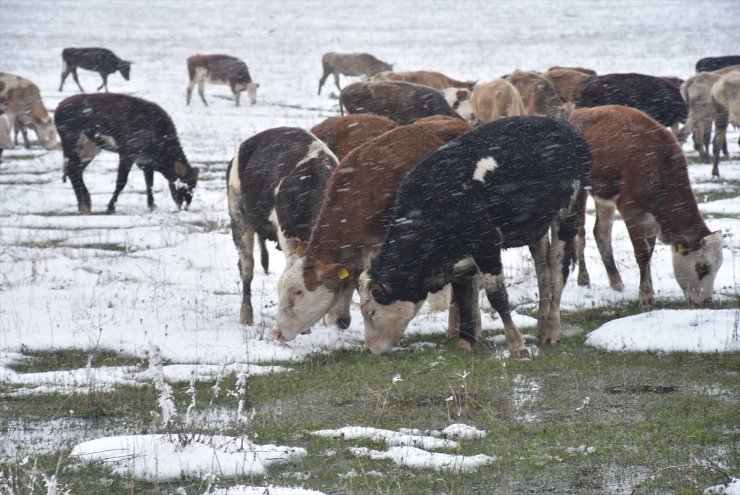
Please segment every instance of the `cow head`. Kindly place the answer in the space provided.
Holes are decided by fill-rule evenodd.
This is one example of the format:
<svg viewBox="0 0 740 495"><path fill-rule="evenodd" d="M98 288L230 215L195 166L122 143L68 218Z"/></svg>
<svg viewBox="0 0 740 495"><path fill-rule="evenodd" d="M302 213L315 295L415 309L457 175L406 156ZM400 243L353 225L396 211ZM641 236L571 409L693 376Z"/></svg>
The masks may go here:
<svg viewBox="0 0 740 495"><path fill-rule="evenodd" d="M449 88L445 88L442 92L449 105L465 120L469 122L474 120L474 114L472 106L470 102L470 97L472 90L463 88L451 87Z"/></svg>
<svg viewBox="0 0 740 495"><path fill-rule="evenodd" d="M364 320L365 346L368 351L374 354L380 354L388 351L394 347L399 345L400 339L409 323L420 309L423 301L416 302L395 300L390 296L388 285L374 279L365 271L360 277L359 287L361 303L361 310Z"/></svg>
<svg viewBox="0 0 740 495"><path fill-rule="evenodd" d="M700 240L697 246L692 247L685 241L678 239L673 241L673 259L674 273L677 281L689 302L698 305L712 303L713 286L718 270L723 260L723 241L721 231L716 231Z"/></svg>
<svg viewBox="0 0 740 495"><path fill-rule="evenodd" d="M118 68L121 74L124 78L124 79L128 81L130 76L131 62L127 61L121 61L119 64Z"/></svg>
<svg viewBox="0 0 740 495"><path fill-rule="evenodd" d="M257 100L257 89L258 89L260 85L258 83L250 82L246 84L246 90L250 100L251 104L255 104Z"/></svg>
<svg viewBox="0 0 740 495"><path fill-rule="evenodd" d="M57 133L56 128L52 120L47 116L45 120L34 124L34 129L37 135L40 144L45 148L50 150L56 148L58 144L57 139Z"/></svg>
<svg viewBox="0 0 740 495"><path fill-rule="evenodd" d="M175 179L169 182L170 191L174 201L179 209L183 208L187 210L190 205L197 182L199 173L198 167L192 167L180 161L175 161L174 165Z"/></svg>

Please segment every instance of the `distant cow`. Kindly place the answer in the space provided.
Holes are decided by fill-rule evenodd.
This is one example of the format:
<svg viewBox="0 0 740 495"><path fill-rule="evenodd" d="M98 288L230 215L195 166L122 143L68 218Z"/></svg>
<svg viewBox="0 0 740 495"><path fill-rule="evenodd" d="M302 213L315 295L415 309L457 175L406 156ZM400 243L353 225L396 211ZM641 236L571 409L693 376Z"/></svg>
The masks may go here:
<svg viewBox="0 0 740 495"><path fill-rule="evenodd" d="M323 55L322 59L323 73L320 79L318 89L318 94L320 94L323 85L330 74L333 74L336 87L341 91L339 80L339 75L354 76L361 76L369 78L380 72L393 70L393 65L381 61L372 55L365 53L346 53L346 54L330 52Z"/></svg>
<svg viewBox="0 0 740 495"><path fill-rule="evenodd" d="M112 51L102 48L65 48L62 52L63 64L64 64L59 91L61 91L66 78L71 73L80 90L84 92L78 79L77 70L78 67L84 69L94 71L99 73L103 81L100 87L97 88L98 91L103 88L108 92L107 83L108 76L114 72L119 71L125 80L129 81L131 62L122 60L115 55Z"/></svg>
<svg viewBox="0 0 740 495"><path fill-rule="evenodd" d="M547 72L543 73L542 77L549 81L553 86L555 90L562 100L567 103L573 103L573 88L579 83L585 79L591 77L590 75L578 70L567 68L550 68Z"/></svg>
<svg viewBox="0 0 740 495"><path fill-rule="evenodd" d="M712 88L711 93L714 100L728 110L729 121L735 128L740 127L740 70L736 70L722 75Z"/></svg>
<svg viewBox="0 0 740 495"><path fill-rule="evenodd" d="M350 113L367 113L389 117L400 125L410 124L421 118L435 115L439 115L460 118L459 114L450 107L442 93L430 87L416 84L394 81L380 81L376 82L358 82L345 87L340 93L340 105Z"/></svg>
<svg viewBox="0 0 740 495"><path fill-rule="evenodd" d="M14 148L14 144L11 135L11 126L6 115L4 113L0 113L0 157L2 156L2 152L6 149L10 149Z"/></svg>
<svg viewBox="0 0 740 495"><path fill-rule="evenodd" d="M375 81L401 81L429 86L441 91L447 88L462 88L472 90L476 83L475 81L461 81L453 79L439 72L431 71L422 71L390 72L386 71L377 74L371 78Z"/></svg>
<svg viewBox="0 0 740 495"><path fill-rule="evenodd" d="M699 60L695 67L696 73L713 71L733 65L740 65L740 55L735 55L733 56L707 57Z"/></svg>
<svg viewBox="0 0 740 495"><path fill-rule="evenodd" d="M525 115L544 115L567 118L572 108L566 108L564 101L557 93L553 85L546 79L542 76L532 71L524 71L516 70L507 76L506 80L516 87L521 97L525 110Z"/></svg>
<svg viewBox="0 0 740 495"><path fill-rule="evenodd" d="M79 211L85 215L91 212L90 195L83 180L83 172L87 166L101 150L114 151L120 156L115 190L107 208L108 213L114 213L117 199L126 184L128 175L134 163L142 169L145 177L148 207L152 210L155 206L152 190L154 171L159 172L167 179L172 197L178 208L190 206L199 171L190 165L181 147L174 124L165 111L157 105L148 101L127 95L103 93L71 96L60 103L56 110L54 118L61 138L65 161L63 179L70 178L76 195Z"/></svg>
<svg viewBox="0 0 740 495"><path fill-rule="evenodd" d="M477 84L470 97L470 103L475 119L479 122L491 122L504 117L517 116L525 115L525 109L520 95L517 89L509 82L505 79L495 79L491 81Z"/></svg>
<svg viewBox="0 0 740 495"><path fill-rule="evenodd" d="M386 117L367 114L353 114L351 115L330 117L313 127L310 132L323 141L336 156L340 161L355 148L398 126L394 121Z"/></svg>
<svg viewBox="0 0 740 495"><path fill-rule="evenodd" d="M472 284L473 277L481 274L490 304L502 315L510 312L502 272L501 249L528 245L535 260L539 289L538 331L542 342L556 343L560 336L560 298L574 255L572 246L585 203L585 187L591 165L590 149L566 121L549 117L526 116L505 118L482 125L460 136L421 160L404 179L398 192L391 223L379 252L361 281L362 311L365 322L365 345L372 353L385 352L397 342L428 292L436 291L450 282L460 313L460 347L468 350L475 341L472 299L477 296ZM517 329L504 327L513 355L526 350Z"/></svg>
<svg viewBox="0 0 740 495"><path fill-rule="evenodd" d="M255 234L261 241L268 240L277 241L287 259L292 254L295 240L307 241L320 207L327 181L338 160L322 141L303 129L288 127L278 127L261 132L242 142L227 169L227 193L233 240L239 255L238 265L242 282L242 301L240 313L240 324L253 325L253 309L251 301L251 284L253 277L254 263L253 248ZM349 314L336 316L337 321L349 321ZM262 252L264 268L267 254L263 247Z"/></svg>
<svg viewBox="0 0 740 495"><path fill-rule="evenodd" d="M640 272L639 302L645 305L653 304L654 296L650 268L650 262L656 238L672 246L674 272L678 283L691 303L702 304L711 302L715 277L722 262L722 235L720 231L712 233L704 223L691 188L685 156L674 136L650 117L634 109L611 105L588 109L580 109L573 112L570 119L576 129L591 147L593 154L593 166L589 181L590 191L596 203L596 220L594 235L612 288L621 291L624 286L612 254L611 233L615 210L618 209L626 225ZM579 235L579 284L589 284L583 255L584 232L581 227Z"/></svg>
<svg viewBox="0 0 740 495"><path fill-rule="evenodd" d="M355 149L336 168L327 187L320 213L307 245L289 260L278 282L279 303L274 339L282 341L291 340L315 323L335 304L348 308L361 272L369 267L370 260L375 256L390 222L393 204L399 184L420 158L438 148L454 137L471 129L470 125L459 119L436 118L395 128Z"/></svg>
<svg viewBox="0 0 740 495"><path fill-rule="evenodd" d="M228 85L231 89L237 106L239 105L241 92L247 91L251 104L255 104L257 91L259 84L253 82L246 65L242 60L228 55L218 54L211 55L195 55L188 58L187 63L189 78L186 98L186 102L189 106L194 85L198 84L198 92L205 106L208 106L204 94L204 86L206 81L211 83Z"/></svg>
<svg viewBox="0 0 740 495"><path fill-rule="evenodd" d="M679 89L668 82L658 77L634 73L610 74L592 77L581 82L572 90L576 107L592 107L611 104L620 105L636 108L646 113L665 126L674 128L674 132L678 131L678 124L687 120L688 108L681 95Z"/></svg>
<svg viewBox="0 0 740 495"><path fill-rule="evenodd" d="M17 145L18 133L22 133L25 147L30 149L30 144L27 133L27 128L33 129L37 135L39 143L46 149L54 149L57 145L57 134L54 124L47 111L42 100L38 86L26 78L6 73L0 73L0 108L5 114L9 126L14 127L15 137L15 143Z"/></svg>

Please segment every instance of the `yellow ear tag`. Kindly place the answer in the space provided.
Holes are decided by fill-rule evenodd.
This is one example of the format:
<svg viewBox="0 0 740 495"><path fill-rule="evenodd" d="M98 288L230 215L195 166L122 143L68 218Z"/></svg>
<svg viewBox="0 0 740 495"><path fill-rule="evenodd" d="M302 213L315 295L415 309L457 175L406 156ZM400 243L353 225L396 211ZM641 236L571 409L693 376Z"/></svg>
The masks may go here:
<svg viewBox="0 0 740 495"><path fill-rule="evenodd" d="M690 252L690 249L685 246L681 244L680 243L677 247L677 251L682 254L686 254L686 253Z"/></svg>
<svg viewBox="0 0 740 495"><path fill-rule="evenodd" d="M296 254L300 255L303 254L303 247L301 246L297 246L293 248L293 253Z"/></svg>
<svg viewBox="0 0 740 495"><path fill-rule="evenodd" d="M350 275L349 271L345 268L341 268L338 272L337 274L339 279L343 280L349 277Z"/></svg>

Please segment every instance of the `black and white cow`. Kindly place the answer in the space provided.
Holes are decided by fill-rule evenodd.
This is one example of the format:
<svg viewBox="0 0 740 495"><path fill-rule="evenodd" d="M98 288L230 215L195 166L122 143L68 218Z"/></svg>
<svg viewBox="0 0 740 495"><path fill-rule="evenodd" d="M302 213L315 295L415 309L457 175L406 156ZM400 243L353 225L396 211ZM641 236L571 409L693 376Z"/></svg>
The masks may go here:
<svg viewBox="0 0 740 495"><path fill-rule="evenodd" d="M77 68L81 68L99 73L102 79L102 83L98 90L105 88L108 93L107 83L107 79L110 74L119 71L125 80L129 81L131 62L123 60L118 57L110 50L103 48L65 48L62 53L63 62L64 64L59 91L61 91L67 76L71 73L80 90L84 92L78 79Z"/></svg>
<svg viewBox="0 0 740 495"><path fill-rule="evenodd" d="M252 325L253 321L253 310L251 302L251 282L253 277L254 261L253 254L255 233L261 241L268 240L277 241L286 258L292 254L293 238L308 242L313 223L319 212L327 182L338 161L335 156L325 144L309 132L299 128L279 127L261 132L242 142L235 157L231 161L227 169L227 192L233 239L239 255L238 265L243 285L243 295L240 314L240 323ZM267 270L267 253L262 244L262 265Z"/></svg>
<svg viewBox="0 0 740 495"><path fill-rule="evenodd" d="M577 233L580 213L585 206L585 187L591 166L591 153L586 143L566 121L550 117L520 116L498 119L462 135L420 161L402 183L396 199L394 218L379 253L361 280L361 307L365 323L366 346L373 354L387 351L397 342L429 291L434 293L450 282L460 313L460 347L467 350L475 342L472 298L477 296L472 288L474 276L480 274L490 303L500 314L509 314L508 299L502 277L501 249L528 245L535 260L540 296L538 322L539 336L543 342L556 343L560 335L560 298L574 255L573 241ZM515 328L506 334L510 348L514 348L510 339L519 333Z"/></svg>

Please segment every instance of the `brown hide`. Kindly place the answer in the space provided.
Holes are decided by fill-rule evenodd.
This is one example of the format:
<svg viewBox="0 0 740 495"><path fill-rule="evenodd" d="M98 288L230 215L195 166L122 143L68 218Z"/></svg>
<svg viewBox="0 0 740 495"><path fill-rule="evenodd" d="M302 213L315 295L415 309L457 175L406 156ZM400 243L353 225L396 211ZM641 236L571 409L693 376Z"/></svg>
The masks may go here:
<svg viewBox="0 0 740 495"><path fill-rule="evenodd" d="M489 82L477 84L470 97L470 102L472 106L475 117L478 122L490 122L503 117L525 115L525 109L518 91L511 83L504 79L496 79Z"/></svg>
<svg viewBox="0 0 740 495"><path fill-rule="evenodd" d="M719 79L713 86L711 91L713 99L727 110L729 115L729 122L736 127L740 127L740 72L735 71L722 75Z"/></svg>
<svg viewBox="0 0 740 495"><path fill-rule="evenodd" d="M443 90L450 87L464 88L472 91L475 81L461 81L453 79L439 72L431 71L408 71L406 72L382 72L373 77L373 80L401 81L424 85L432 87L438 90Z"/></svg>
<svg viewBox="0 0 740 495"><path fill-rule="evenodd" d="M558 94L552 84L545 78L534 72L516 70L506 78L519 92L527 115L544 115L558 117L563 117L563 101Z"/></svg>
<svg viewBox="0 0 740 495"><path fill-rule="evenodd" d="M366 114L353 114L345 116L330 117L312 128L311 132L325 143L340 161L355 148L376 137L398 126L394 121L386 117Z"/></svg>
<svg viewBox="0 0 740 495"><path fill-rule="evenodd" d="M541 76L551 83L557 93L564 102L573 102L572 90L575 86L584 79L590 77L589 75L577 70L566 68L551 68Z"/></svg>
<svg viewBox="0 0 740 495"><path fill-rule="evenodd" d="M232 86L236 84L246 84L252 81L247 69L246 64L241 60L235 57L221 54L203 55L199 55L190 56L187 61L189 76L191 80L195 77L196 68L201 68L205 69L208 75L208 79L225 82Z"/></svg>
<svg viewBox="0 0 740 495"><path fill-rule="evenodd" d="M567 70L572 70L583 73L583 74L588 75L597 75L597 72L591 69L576 66L574 67L553 66L548 69L548 72L554 70L566 69Z"/></svg>
<svg viewBox="0 0 740 495"><path fill-rule="evenodd" d="M8 74L0 74L0 76L8 76L12 79L8 83L4 82L0 82L0 105L6 113L17 116L19 114L28 116L32 125L38 125L50 122L50 118L41 98L39 88L34 84L26 79Z"/></svg>

